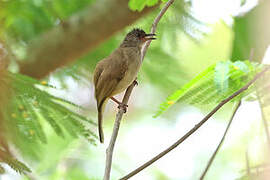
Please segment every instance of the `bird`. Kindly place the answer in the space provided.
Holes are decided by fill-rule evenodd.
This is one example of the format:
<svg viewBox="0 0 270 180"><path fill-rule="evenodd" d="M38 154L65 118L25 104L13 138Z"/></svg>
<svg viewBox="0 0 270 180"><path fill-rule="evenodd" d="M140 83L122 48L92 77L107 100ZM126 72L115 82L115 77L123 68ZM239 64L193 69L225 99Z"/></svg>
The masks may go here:
<svg viewBox="0 0 270 180"><path fill-rule="evenodd" d="M99 139L102 144L104 141L104 137L102 125L103 119L103 114L105 106L110 98L118 104L119 104L118 108L122 107L126 109L127 105L123 104L113 97L113 96L122 92L126 89L135 81L136 81L137 75L142 63L141 55L141 51L143 46L147 41L154 40L156 35L153 33L146 34L144 30L137 28L135 28L127 34L122 42L119 47L115 50L107 57L99 61L96 66L94 71L93 78L94 85L95 89L95 97L97 102L98 120L98 125Z"/></svg>

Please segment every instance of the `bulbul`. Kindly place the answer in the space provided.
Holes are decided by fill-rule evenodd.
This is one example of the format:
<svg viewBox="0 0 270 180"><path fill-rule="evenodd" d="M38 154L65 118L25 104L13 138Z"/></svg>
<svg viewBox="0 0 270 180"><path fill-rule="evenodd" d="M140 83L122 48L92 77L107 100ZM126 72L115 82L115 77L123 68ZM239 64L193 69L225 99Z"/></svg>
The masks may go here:
<svg viewBox="0 0 270 180"><path fill-rule="evenodd" d="M110 98L119 104L119 106L128 106L122 104L113 97L115 95L124 91L127 87L131 85L136 78L142 63L141 58L141 50L145 42L156 39L154 38L155 34L146 34L143 30L139 29L134 29L128 33L123 41L117 49L112 52L109 56L101 60L96 66L94 71L94 75L93 79L95 88L95 97L97 101L98 119L98 124L99 138L101 143L104 143L104 138L102 126L102 120L103 116L104 108L107 102Z"/></svg>

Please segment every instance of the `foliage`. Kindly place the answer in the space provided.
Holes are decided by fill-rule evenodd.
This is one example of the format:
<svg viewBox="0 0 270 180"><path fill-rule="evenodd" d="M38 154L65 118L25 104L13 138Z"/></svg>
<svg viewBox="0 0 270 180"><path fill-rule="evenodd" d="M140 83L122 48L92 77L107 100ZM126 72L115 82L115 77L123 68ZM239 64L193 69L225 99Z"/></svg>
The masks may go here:
<svg viewBox="0 0 270 180"><path fill-rule="evenodd" d="M157 31L157 41L153 41L148 51L143 64L141 72L139 75L139 81L141 80L140 76L143 76L150 83L155 85L165 91L179 87L184 81L186 75L179 62L181 59L175 51L179 51L180 44L178 40L176 42L177 37L183 32L195 42L200 41L207 33L210 28L208 25L198 20L191 12L189 4L181 1L176 1L170 9L164 16L159 24ZM116 48L117 48L127 32L134 27L139 27L147 31L151 28L151 25L156 14L154 13L142 19L131 27L127 29L106 41L71 65L54 73L54 77L57 78L63 87L67 87L65 83L64 78L68 76L73 78L76 82L88 84L91 77L89 77L93 71L95 66L98 61L107 56ZM160 76L159 74L164 71L165 70L166 76Z"/></svg>
<svg viewBox="0 0 270 180"><path fill-rule="evenodd" d="M155 5L160 1L156 0L129 0L129 6L131 10L136 10L140 11L144 9L143 8L147 6L151 6ZM162 0L165 1L167 0Z"/></svg>
<svg viewBox="0 0 270 180"><path fill-rule="evenodd" d="M22 174L26 174L27 173L32 171L23 163L19 161L13 157L8 153L4 151L0 150L0 162L8 164L8 165L16 171ZM0 170L1 168L1 173L4 173L5 171L3 167L1 165L0 168L1 166Z"/></svg>
<svg viewBox="0 0 270 180"><path fill-rule="evenodd" d="M18 42L23 41L28 41L43 32L51 28L67 18L73 13L77 12L81 10L94 1L95 0L52 0L46 1L42 0L40 1L30 0L26 2L22 0L14 0L10 1L0 1L0 24L2 24L2 28L0 30L0 35L4 33L14 40Z"/></svg>
<svg viewBox="0 0 270 180"><path fill-rule="evenodd" d="M69 147L71 141L82 136L93 142L96 136L87 128L95 124L80 114L83 108L52 95L57 89L51 86L47 85L45 81L40 82L19 74L8 73L0 74L0 132L5 131L7 136L18 148L24 159L31 158L40 160L39 164L31 167L41 174L46 174L52 178L81 179L89 179L89 174L76 165L81 164L81 159L72 160L77 161L72 167L68 161L69 170L64 173L60 170L55 170L60 162L60 158L65 162L66 158L58 156L75 147ZM189 52L185 52L187 39L208 53L212 60L216 57L220 60L220 56L210 56L212 49L199 46L204 43L202 39L206 37L210 28L205 22L200 21L191 8L191 1L180 0L175 2L159 23L157 31L157 41L153 41L145 59L139 78L140 82L148 81L144 84L155 85L162 96L183 85L193 69L194 64L182 57L184 53L189 54L199 61L207 64L199 54L195 58L193 46ZM247 30L250 23L245 17L236 19L234 28L235 36L231 60L236 62L225 61L212 65L170 96L162 105L156 115L160 115L172 105L177 102L181 102L201 107L216 104L244 85L260 68L257 64L235 60L248 58L252 41L250 39L251 35ZM4 38L10 47L11 52L19 56L26 53L24 47L33 40L54 27L61 24L74 13L80 13L96 0L7 0L0 2L0 38ZM72 77L75 81L90 84L91 74L97 62L111 53L120 43L127 32L134 27L139 27L148 31L158 11L143 18L131 27L122 31L71 65L53 73L53 78L57 78L64 88L68 77ZM17 160L5 150L5 158L1 158L1 163L5 163L22 173L29 173L29 168ZM140 11L147 6L158 5L159 1L155 0L129 0L129 9L136 11ZM222 32L218 30L219 38L215 37L212 43L214 47L217 41L221 41L226 46ZM155 177L162 179L169 177L162 172ZM269 92L269 86L265 83L262 90ZM90 158L92 163L97 154L92 154L86 161ZM240 97L245 97L254 90L251 89ZM5 172L4 167L0 166L0 173ZM182 64L187 64L188 69L183 68ZM97 171L90 176L96 177ZM265 93L269 103L269 94ZM8 103L2 100L8 98ZM85 148L78 147L80 151ZM5 109L4 118L2 113ZM56 141L58 135L60 140ZM179 46L180 42L184 45ZM268 79L265 77L264 82ZM159 101L158 97L154 98Z"/></svg>
<svg viewBox="0 0 270 180"><path fill-rule="evenodd" d="M250 80L251 80L255 73L260 69L257 64L253 64L248 61L238 61L234 62L228 61L220 62L211 66L202 72L182 87L170 95L160 106L160 108L155 115L155 117L159 116L171 106L179 101L189 104L194 105L204 106L209 104L218 103L239 89L244 85ZM239 98L241 98L246 95L250 93L250 91L243 93Z"/></svg>
<svg viewBox="0 0 270 180"><path fill-rule="evenodd" d="M164 22L167 21L166 26L167 24L166 29L168 29L168 24L170 27L170 23L167 22L172 18L174 19L178 19L177 26L185 33L194 40L198 40L200 39L209 31L206 24L198 19L194 14L191 9L190 3L182 0L175 2L173 6L169 8L173 13L172 12L173 16L168 18L167 12L164 18L162 19L165 19ZM147 6L152 6L158 4L159 0L129 0L129 8L134 11L136 11L134 10L140 11ZM167 0L162 0L162 2L165 2L169 0ZM160 25L159 23L159 27L163 25Z"/></svg>
<svg viewBox="0 0 270 180"><path fill-rule="evenodd" d="M234 37L235 37L233 46L231 59L234 61L238 59L245 59L249 58L252 48L254 42L251 35L250 36L251 32L249 32L249 25L251 20L249 15L242 17L237 17L235 20L234 26L233 26L235 34L234 33Z"/></svg>
<svg viewBox="0 0 270 180"><path fill-rule="evenodd" d="M20 60L26 53L25 48L29 42L37 37L42 33L63 22L66 18L92 4L95 0L83 0L77 1L73 0L39 1L38 2L33 0L25 2L20 0L2 2L3 11L0 11L0 22L3 22L3 29L6 41L10 47L10 51ZM184 82L178 80L186 75L182 72L178 72L181 67L178 62L178 57L170 55L180 45L174 40L181 32L174 29L180 29L194 40L198 40L203 37L204 31L206 25L195 18L190 10L190 5L182 1L176 1L171 9L171 13L166 13L158 28L158 35L159 41L154 42L155 47L151 48L148 57L153 61L145 61L142 71L149 81L166 91L170 87L175 88ZM78 82L89 84L90 75L97 61L103 58L115 49L119 45L127 31L123 33L112 38L82 58L61 71L57 71L54 75L59 81L63 87L67 87L64 77L71 77ZM130 0L130 8L134 9L142 8L159 3L155 0L141 1L134 1ZM146 30L149 30L156 13L142 20L135 25ZM163 69L168 69L167 76L163 76L158 78L157 74ZM166 63L163 62L166 58Z"/></svg>
<svg viewBox="0 0 270 180"><path fill-rule="evenodd" d="M153 42L151 47L148 52L143 64L141 72L139 75L139 81L141 81L141 75L146 79L144 80L155 85L163 90L168 90L169 87L177 87L183 82L179 79L186 75L180 70L181 68L177 58L173 56L170 56L164 46L162 46L163 42L161 39L164 36L170 35L177 34L176 32L166 32L169 34L160 34L158 38L161 40L157 41ZM54 73L54 77L58 79L61 83L62 87L66 87L65 80L64 82L65 77L72 77L76 82L80 83L89 84L90 75L91 75L97 62L109 55L114 49L118 47L122 40L124 36L129 30L129 29L124 32L113 37L109 40L98 47L71 65L58 71ZM145 22L142 22L137 26L142 27L140 26L146 27L149 23L149 17ZM166 76L158 76L166 68Z"/></svg>
<svg viewBox="0 0 270 180"><path fill-rule="evenodd" d="M7 91L2 88L0 90L2 94L10 95L9 98L9 103L3 105L1 101L1 113L4 117L1 122L5 132L4 136L11 140L19 149L23 155L33 158L40 158L39 148L41 143L47 143L47 135L44 127L46 122L50 125L57 135L64 138L68 134L75 138L81 136L93 143L96 136L89 128L95 124L93 121L86 118L75 111L82 110L82 108L72 103L49 94L46 90L52 89L56 89L45 82L40 82L24 75L6 72L2 72L0 78L0 83L6 87L9 87ZM3 162L7 162L11 167L20 172L27 171L26 167L18 161L14 161L11 157L3 159Z"/></svg>

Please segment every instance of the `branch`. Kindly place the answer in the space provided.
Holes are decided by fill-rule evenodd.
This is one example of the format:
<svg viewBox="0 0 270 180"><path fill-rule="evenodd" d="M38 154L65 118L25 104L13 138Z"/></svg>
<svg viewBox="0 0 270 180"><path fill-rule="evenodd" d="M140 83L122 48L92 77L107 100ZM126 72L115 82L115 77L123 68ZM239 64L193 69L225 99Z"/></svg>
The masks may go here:
<svg viewBox="0 0 270 180"><path fill-rule="evenodd" d="M256 83L255 84L255 90L257 98L259 103L261 114L262 119L264 128L267 141L268 145L268 152L270 152L270 135L268 127L267 117L265 116L266 112L264 112L263 102L261 97L262 97L263 93L267 94L269 92L261 92L260 94L259 90L258 85L263 85L261 84L266 82L263 80L262 79L260 83L260 81ZM268 50L268 48L265 52L264 58L262 59L261 63L264 64L269 64L268 60L263 60L266 58L266 54ZM252 47L249 60L252 61L253 61L254 50Z"/></svg>
<svg viewBox="0 0 270 180"><path fill-rule="evenodd" d="M106 164L104 176L104 180L108 180L110 179L110 175L112 160L112 158L114 147L118 133L120 127L120 123L123 115L125 111L123 107L120 107L120 108L116 116L116 119L114 125L113 131L108 148L106 150ZM134 82L130 85L126 91L122 102L123 104L127 104L132 91L135 86L136 83Z"/></svg>
<svg viewBox="0 0 270 180"><path fill-rule="evenodd" d="M239 108L241 104L241 101L239 101L236 106L233 112L228 124L221 140L216 149L212 155L205 169L200 178L200 180L203 180L205 176L208 171L209 167L211 166L214 159L220 148L221 147L226 136L232 122L236 113Z"/></svg>
<svg viewBox="0 0 270 180"><path fill-rule="evenodd" d="M155 19L153 23L151 28L151 32L149 33L155 33L156 31L157 26L160 20L170 6L172 3L173 5L174 0L169 0L161 10L158 15ZM152 41L148 41L145 45L142 50L142 62L144 58L148 48L151 42Z"/></svg>
<svg viewBox="0 0 270 180"><path fill-rule="evenodd" d="M257 96L260 107L261 115L263 123L264 128L267 141L268 145L268 150L270 153L270 135L268 127L268 124L266 116L265 117L266 112L264 112L263 102L262 101L261 96L258 91L258 89L256 86L256 96Z"/></svg>
<svg viewBox="0 0 270 180"><path fill-rule="evenodd" d="M43 78L56 69L74 61L91 50L117 32L127 26L131 24L144 15L157 7L158 5L146 8L140 12L134 12L129 9L127 0L100 0L88 8L74 15L59 25L50 30L31 42L27 50L27 57L20 65L20 72L35 78Z"/></svg>
<svg viewBox="0 0 270 180"><path fill-rule="evenodd" d="M114 125L113 131L108 148L106 150L106 163L104 176L104 180L109 180L110 178L111 166L112 162L112 158L114 147L118 133L122 117L124 113L124 109L122 108L120 108L116 116L116 119ZM169 7L174 1L175 0L169 0L161 10L160 12L155 19L152 25L151 32L151 33L155 33L156 31L157 25L162 17ZM128 88L125 93L122 103L126 105L128 101L132 91L135 85L135 82L133 82ZM151 42L150 40L143 48L142 51L142 62L149 46Z"/></svg>
<svg viewBox="0 0 270 180"><path fill-rule="evenodd" d="M182 137L169 147L139 167L120 179L121 180L125 180L135 175L153 163L174 149L180 144L184 141L198 129L213 115L224 105L238 95L248 89L250 85L251 85L266 72L270 69L270 66L267 67L259 73L250 81L244 86L240 89L227 98L222 101L208 114L197 124L196 124L194 128L193 128Z"/></svg>
<svg viewBox="0 0 270 180"><path fill-rule="evenodd" d="M247 174L250 179L251 175L251 174L249 162L248 150L247 149L245 154L246 156L246 166Z"/></svg>

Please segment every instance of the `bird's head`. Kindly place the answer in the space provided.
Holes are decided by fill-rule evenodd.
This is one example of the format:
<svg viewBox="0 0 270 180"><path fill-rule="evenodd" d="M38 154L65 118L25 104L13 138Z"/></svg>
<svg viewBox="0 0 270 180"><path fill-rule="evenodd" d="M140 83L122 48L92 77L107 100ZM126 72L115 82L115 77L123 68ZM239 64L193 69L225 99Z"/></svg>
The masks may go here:
<svg viewBox="0 0 270 180"><path fill-rule="evenodd" d="M150 40L153 40L157 38L153 37L156 35L154 34L147 34L142 30L137 28L135 29L134 29L127 34L125 38L123 43L127 46L133 46L142 47L142 45L146 42Z"/></svg>

